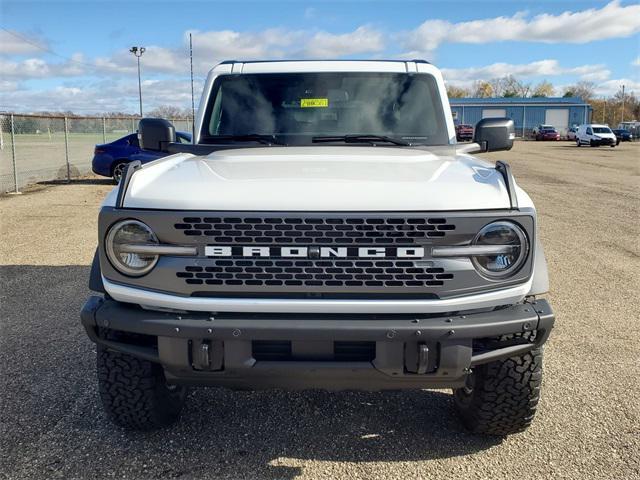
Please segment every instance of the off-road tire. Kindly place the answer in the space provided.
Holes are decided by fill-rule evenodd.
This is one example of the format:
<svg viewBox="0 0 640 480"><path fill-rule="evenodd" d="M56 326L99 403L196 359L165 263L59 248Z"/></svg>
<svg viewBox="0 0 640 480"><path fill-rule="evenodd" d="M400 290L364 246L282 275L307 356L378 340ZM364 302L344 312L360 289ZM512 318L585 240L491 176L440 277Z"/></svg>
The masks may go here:
<svg viewBox="0 0 640 480"><path fill-rule="evenodd" d="M532 423L540 396L542 373L543 349L539 348L523 355L493 362L475 367L470 375L466 387L454 389L454 399L457 411L465 427L475 433L503 436L523 431Z"/></svg>
<svg viewBox="0 0 640 480"><path fill-rule="evenodd" d="M111 351L98 345L97 356L97 370L99 393L104 409L111 420L118 425L130 430L152 430L167 426L173 423L178 419L184 403L187 388L180 386L168 386L162 368L159 364L136 358L126 354Z"/></svg>

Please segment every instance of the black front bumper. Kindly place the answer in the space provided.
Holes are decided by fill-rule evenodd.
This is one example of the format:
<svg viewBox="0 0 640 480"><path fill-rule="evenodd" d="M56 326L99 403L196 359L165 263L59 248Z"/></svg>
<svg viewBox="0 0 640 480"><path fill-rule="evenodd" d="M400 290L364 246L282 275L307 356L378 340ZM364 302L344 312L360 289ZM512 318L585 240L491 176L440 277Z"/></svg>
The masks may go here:
<svg viewBox="0 0 640 480"><path fill-rule="evenodd" d="M616 138L616 140L608 138L603 138L598 140L595 139L591 140L591 144L598 146L607 146L616 145L620 142Z"/></svg>
<svg viewBox="0 0 640 480"><path fill-rule="evenodd" d="M290 388L362 389L437 388L462 386L471 368L479 364L523 354L544 344L555 321L549 303L543 300L515 305L487 312L438 316L412 315L330 315L220 314L213 316L197 312L178 314L144 310L139 307L93 296L86 303L81 314L82 324L93 341L108 348L162 364L169 382L202 385L217 385L251 389L275 387Z"/></svg>

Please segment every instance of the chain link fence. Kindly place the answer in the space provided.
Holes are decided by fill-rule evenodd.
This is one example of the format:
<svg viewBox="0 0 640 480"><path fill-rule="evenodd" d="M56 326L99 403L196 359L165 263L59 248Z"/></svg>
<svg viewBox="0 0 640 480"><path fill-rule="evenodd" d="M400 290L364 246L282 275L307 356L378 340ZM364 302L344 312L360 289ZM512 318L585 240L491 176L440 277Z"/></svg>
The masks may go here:
<svg viewBox="0 0 640 480"><path fill-rule="evenodd" d="M90 174L95 145L113 141L137 130L138 117L102 117L50 116L23 114L0 113L0 193L18 192L27 185L42 182L59 180L66 181ZM171 119L177 130L191 133L192 129L191 119Z"/></svg>

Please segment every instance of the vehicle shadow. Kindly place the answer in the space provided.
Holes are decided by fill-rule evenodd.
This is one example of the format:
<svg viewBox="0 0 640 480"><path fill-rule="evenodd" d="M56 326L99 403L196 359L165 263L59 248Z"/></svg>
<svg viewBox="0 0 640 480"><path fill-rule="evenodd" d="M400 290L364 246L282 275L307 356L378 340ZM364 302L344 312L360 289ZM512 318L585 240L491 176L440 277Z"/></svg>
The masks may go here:
<svg viewBox="0 0 640 480"><path fill-rule="evenodd" d="M164 477L213 478L292 479L298 477L310 464L327 463L390 463L432 460L470 455L500 444L503 439L470 434L461 427L452 409L451 395L438 391L372 392L336 392L318 391L288 392L273 390L257 392L228 390L212 388L197 388L192 390L180 421L170 428L150 433L128 432L114 426L100 414L100 421L93 425L94 432L111 445L111 438L117 438L121 447L101 452L123 459L147 459L150 464L159 451L166 465L160 474Z"/></svg>
<svg viewBox="0 0 640 480"><path fill-rule="evenodd" d="M65 178L60 178L60 179L38 182L39 185L113 185L113 180L109 178L72 178L70 181Z"/></svg>
<svg viewBox="0 0 640 480"><path fill-rule="evenodd" d="M2 355L0 369L12 375L3 375L3 409L6 420L3 431L4 456L8 466L2 469L17 478L79 478L212 478L293 479L316 462L383 462L424 461L472 454L500 444L500 438L473 435L464 430L455 416L451 394L444 391L334 392L320 391L287 392L279 390L255 391L234 391L218 388L194 388L190 390L181 420L171 427L156 432L130 432L115 426L108 420L100 405L95 368L95 347L88 339L79 321L79 311L87 296L88 266L50 266L13 265L0 267L0 295L3 307Z"/></svg>
<svg viewBox="0 0 640 480"><path fill-rule="evenodd" d="M281 458L327 462L386 462L419 461L462 456L487 449L500 443L500 438L473 435L463 429L453 411L451 394L438 391L350 392L309 391L301 392L266 391L260 392L232 392L219 389L199 389L192 393L180 424L171 429L182 438L184 432L198 430L201 434L198 439L179 446L183 455L189 455L198 445L213 452L232 445L234 449L233 458L252 456L254 478L294 478L298 473L273 462ZM232 475L238 467L236 463L225 473ZM223 437L215 434L219 432L224 432Z"/></svg>

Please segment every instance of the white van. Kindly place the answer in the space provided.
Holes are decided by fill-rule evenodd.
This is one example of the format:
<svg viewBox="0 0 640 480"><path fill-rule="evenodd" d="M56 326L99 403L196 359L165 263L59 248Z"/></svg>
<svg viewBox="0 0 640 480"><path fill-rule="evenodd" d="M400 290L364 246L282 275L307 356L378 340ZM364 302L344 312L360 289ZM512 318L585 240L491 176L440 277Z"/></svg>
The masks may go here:
<svg viewBox="0 0 640 480"><path fill-rule="evenodd" d="M585 124L579 126L576 135L576 145L579 147L583 145L595 146L608 145L613 148L620 142L610 128L606 125L594 124Z"/></svg>

